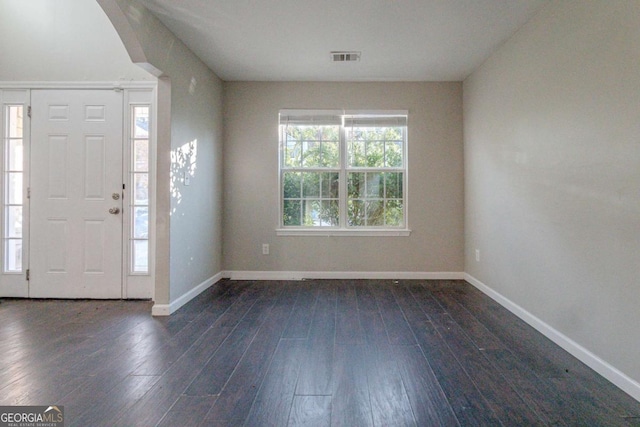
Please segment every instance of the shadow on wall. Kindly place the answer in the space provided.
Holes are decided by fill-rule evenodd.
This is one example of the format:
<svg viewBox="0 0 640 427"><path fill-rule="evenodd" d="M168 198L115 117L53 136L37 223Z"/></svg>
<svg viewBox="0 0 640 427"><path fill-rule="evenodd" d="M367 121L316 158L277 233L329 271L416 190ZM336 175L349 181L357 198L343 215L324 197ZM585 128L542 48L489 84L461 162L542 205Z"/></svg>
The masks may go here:
<svg viewBox="0 0 640 427"><path fill-rule="evenodd" d="M171 215L175 214L182 201L183 196L182 191L182 186L187 186L191 184L191 179L195 177L195 173L197 168L197 150L198 142L195 138L193 141L184 144L175 150L171 152L171 184L170 188L172 201Z"/></svg>

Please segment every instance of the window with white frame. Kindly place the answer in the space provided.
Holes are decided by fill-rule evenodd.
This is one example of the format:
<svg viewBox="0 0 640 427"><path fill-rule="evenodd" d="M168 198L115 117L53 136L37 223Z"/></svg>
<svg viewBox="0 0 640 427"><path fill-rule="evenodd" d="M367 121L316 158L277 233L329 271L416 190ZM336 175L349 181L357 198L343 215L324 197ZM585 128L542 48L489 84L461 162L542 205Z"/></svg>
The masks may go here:
<svg viewBox="0 0 640 427"><path fill-rule="evenodd" d="M280 192L281 204L280 227L284 230L328 230L337 231L407 230L406 200L407 152L407 111L377 112L343 112L320 110L282 110L279 117L280 131Z"/></svg>
<svg viewBox="0 0 640 427"><path fill-rule="evenodd" d="M23 253L23 183L24 171L23 167L24 137L23 127L24 123L24 105L4 105L4 121L5 125L4 134L4 198L3 202L4 210L3 215L4 221L3 228L3 250L4 256L3 267L4 273L19 273L23 271L22 257Z"/></svg>
<svg viewBox="0 0 640 427"><path fill-rule="evenodd" d="M131 158L129 187L131 188L130 205L131 231L129 238L130 242L130 274L149 274L149 214L150 200L149 196L150 160L150 134L149 129L150 105L132 105L130 113L131 121L130 140Z"/></svg>

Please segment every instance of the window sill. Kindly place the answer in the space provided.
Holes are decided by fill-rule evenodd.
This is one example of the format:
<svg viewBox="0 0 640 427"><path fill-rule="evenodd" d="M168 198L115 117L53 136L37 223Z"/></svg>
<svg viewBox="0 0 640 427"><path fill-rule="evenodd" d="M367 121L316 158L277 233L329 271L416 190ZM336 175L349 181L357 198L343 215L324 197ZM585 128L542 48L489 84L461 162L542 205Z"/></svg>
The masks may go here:
<svg viewBox="0 0 640 427"><path fill-rule="evenodd" d="M356 237L364 237L368 236L379 237L396 237L409 236L412 230L406 229L393 230L391 229L382 229L378 230L374 229L310 229L306 228L296 229L276 229L276 236L333 236Z"/></svg>

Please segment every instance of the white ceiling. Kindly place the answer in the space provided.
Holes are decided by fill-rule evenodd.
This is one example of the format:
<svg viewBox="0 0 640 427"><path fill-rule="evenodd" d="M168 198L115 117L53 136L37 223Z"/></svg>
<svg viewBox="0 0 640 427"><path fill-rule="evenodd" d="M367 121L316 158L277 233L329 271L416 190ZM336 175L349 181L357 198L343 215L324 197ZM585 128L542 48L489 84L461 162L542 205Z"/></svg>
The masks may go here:
<svg viewBox="0 0 640 427"><path fill-rule="evenodd" d="M187 45L223 80L272 81L459 81L464 79L542 7L549 0L141 0L167 27ZM337 50L362 51L360 62L332 63L329 52Z"/></svg>

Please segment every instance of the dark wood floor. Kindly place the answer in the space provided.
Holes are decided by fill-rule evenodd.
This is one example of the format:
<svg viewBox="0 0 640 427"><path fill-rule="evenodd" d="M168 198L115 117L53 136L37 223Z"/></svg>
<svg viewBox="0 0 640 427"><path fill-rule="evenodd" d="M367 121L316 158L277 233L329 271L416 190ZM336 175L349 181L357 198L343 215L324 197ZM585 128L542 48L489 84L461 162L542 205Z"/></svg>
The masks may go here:
<svg viewBox="0 0 640 427"><path fill-rule="evenodd" d="M129 301L56 301L2 300L0 307L0 405L64 405L68 426L353 426L524 425L613 426L640 425L640 403L636 402L484 295L463 281L313 281L293 282L219 282L169 318L150 318L150 303Z"/></svg>

